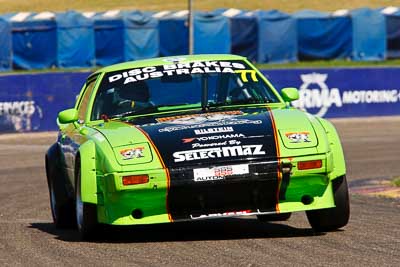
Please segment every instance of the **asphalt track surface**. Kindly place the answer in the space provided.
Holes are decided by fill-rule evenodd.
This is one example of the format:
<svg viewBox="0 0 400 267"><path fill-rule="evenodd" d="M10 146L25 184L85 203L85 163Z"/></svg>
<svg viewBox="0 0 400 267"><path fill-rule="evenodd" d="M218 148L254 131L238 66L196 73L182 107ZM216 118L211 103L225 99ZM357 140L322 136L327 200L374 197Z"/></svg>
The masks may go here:
<svg viewBox="0 0 400 267"><path fill-rule="evenodd" d="M158 266L162 265L177 266L305 266L400 266L400 200L357 195L351 194L351 218L349 224L340 231L323 234L316 234L311 230L304 213L295 213L288 222L260 223L255 218L239 219L230 219L140 227L106 229L103 238L95 242L81 242L75 230L57 230L52 223L49 205L49 199L45 177L43 156L49 144L55 140L55 133L0 135L0 266L71 266L75 265L92 266ZM359 179L400 176L400 117L385 118L338 120L334 121L342 140L347 160L349 182Z"/></svg>

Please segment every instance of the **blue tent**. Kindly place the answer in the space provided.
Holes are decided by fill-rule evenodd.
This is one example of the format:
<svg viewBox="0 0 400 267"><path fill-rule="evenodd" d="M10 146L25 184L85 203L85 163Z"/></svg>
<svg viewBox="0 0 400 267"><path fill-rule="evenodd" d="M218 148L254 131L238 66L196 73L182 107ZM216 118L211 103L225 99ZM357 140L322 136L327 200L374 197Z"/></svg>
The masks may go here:
<svg viewBox="0 0 400 267"><path fill-rule="evenodd" d="M386 57L386 24L384 15L378 10L374 10L365 8L350 11L353 25L353 45L352 60L384 60Z"/></svg>
<svg viewBox="0 0 400 267"><path fill-rule="evenodd" d="M215 13L199 12L195 13L194 20L194 54L206 54L231 53L231 37L229 24L229 20L225 17Z"/></svg>
<svg viewBox="0 0 400 267"><path fill-rule="evenodd" d="M90 67L94 65L95 57L95 51L94 32L93 21L84 16L80 13L73 11L69 11L64 13L58 13L56 16L58 40L57 44L58 56L58 67Z"/></svg>
<svg viewBox="0 0 400 267"><path fill-rule="evenodd" d="M12 47L11 28L10 23L6 20L2 18L0 18L0 48L1 46L0 53L0 71L6 70L10 70L11 69L12 61Z"/></svg>
<svg viewBox="0 0 400 267"><path fill-rule="evenodd" d="M231 43L231 53L243 56L247 58L252 61L257 61L258 34L258 22L256 17L253 12L249 12L232 8L230 9L218 9L214 11L214 13L222 15L228 18L230 23Z"/></svg>
<svg viewBox="0 0 400 267"><path fill-rule="evenodd" d="M387 57L390 58L400 58L400 9L392 7L393 8L389 8L381 10L381 14L382 12L385 16L386 20L387 47Z"/></svg>
<svg viewBox="0 0 400 267"><path fill-rule="evenodd" d="M107 11L109 12L100 13L96 14L93 18L94 22L95 36L95 46L96 64L101 66L105 66L125 61L124 60L124 24L121 12L115 11Z"/></svg>
<svg viewBox="0 0 400 267"><path fill-rule="evenodd" d="M133 60L143 59L155 57L159 56L159 39L158 20L157 20L151 16L153 14L139 11L133 11L124 13L124 26L125 30L124 39L124 54L124 58L126 61Z"/></svg>
<svg viewBox="0 0 400 267"><path fill-rule="evenodd" d="M188 31L187 18L187 12L179 11L181 12L160 12L153 15L153 17L157 18L159 21L160 55L165 56L183 55L189 53Z"/></svg>
<svg viewBox="0 0 400 267"><path fill-rule="evenodd" d="M294 16L297 20L298 32L299 58L302 59L324 59L347 58L351 57L352 47L352 22L350 16L332 16L328 13L308 10L304 10L294 14Z"/></svg>
<svg viewBox="0 0 400 267"><path fill-rule="evenodd" d="M12 26L13 63L15 69L31 69L50 68L56 66L57 60L57 37L55 17L53 13L47 12L44 12L35 14L25 13L19 13L11 14L7 16Z"/></svg>
<svg viewBox="0 0 400 267"><path fill-rule="evenodd" d="M286 62L297 61L297 53L298 49L297 40L297 35L296 20L289 15L275 10L271 10L269 11L260 11L256 12L258 19L258 34L259 38L258 43L258 62Z"/></svg>

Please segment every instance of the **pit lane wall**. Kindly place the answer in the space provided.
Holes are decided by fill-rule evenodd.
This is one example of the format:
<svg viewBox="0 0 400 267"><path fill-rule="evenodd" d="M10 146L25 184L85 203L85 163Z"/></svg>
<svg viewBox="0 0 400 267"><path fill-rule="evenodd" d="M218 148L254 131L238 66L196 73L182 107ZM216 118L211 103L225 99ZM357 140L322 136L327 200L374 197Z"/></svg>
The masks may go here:
<svg viewBox="0 0 400 267"><path fill-rule="evenodd" d="M15 75L0 75L0 133L13 132L48 131L57 129L56 120L58 112L74 106L76 97L80 89L89 73L85 72L62 72L58 73L19 74Z"/></svg>
<svg viewBox="0 0 400 267"><path fill-rule="evenodd" d="M285 69L261 70L278 89L286 87L297 87L300 91L300 100L293 103L295 106L322 117L331 118L400 115L400 68L329 68L325 69ZM48 131L57 129L55 121L59 111L73 106L77 95L89 72L63 72L61 73L49 73L4 75L0 76L0 133L13 132Z"/></svg>

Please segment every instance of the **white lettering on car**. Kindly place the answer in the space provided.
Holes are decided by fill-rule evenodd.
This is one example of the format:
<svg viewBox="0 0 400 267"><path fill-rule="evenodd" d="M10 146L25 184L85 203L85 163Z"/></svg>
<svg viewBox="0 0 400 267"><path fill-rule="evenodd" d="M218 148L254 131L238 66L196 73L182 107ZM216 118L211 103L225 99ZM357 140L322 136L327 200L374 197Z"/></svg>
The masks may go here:
<svg viewBox="0 0 400 267"><path fill-rule="evenodd" d="M262 124L262 120L258 120L240 119L239 119L234 118L226 120L205 122L200 124L188 125L184 125L168 126L157 130L160 132L171 132L189 129L195 129L197 130L194 130L196 135L200 135L216 133L230 132L234 131L232 127L222 127L214 128L198 129L199 128L208 127L212 127L230 125L234 125L257 124ZM227 130L224 128L232 128L232 130Z"/></svg>
<svg viewBox="0 0 400 267"><path fill-rule="evenodd" d="M262 149L264 145L244 145L242 146L221 147L202 149L192 150L173 152L174 162L178 162L198 160L213 158L230 157L247 156L264 155L267 153Z"/></svg>
<svg viewBox="0 0 400 267"><path fill-rule="evenodd" d="M110 84L124 78L124 84L145 80L152 78L158 78L163 76L184 75L192 74L215 73L235 73L235 70L240 71L245 71L256 72L253 70L246 70L246 66L244 64L236 62L216 61L197 61L199 62L184 63L172 64L168 64L160 66L152 66L141 68L136 69L126 70L121 73L115 74L107 78Z"/></svg>
<svg viewBox="0 0 400 267"><path fill-rule="evenodd" d="M220 140L228 139L241 138L245 138L247 137L243 134L236 133L234 134L224 134L220 135L204 136L188 138L184 138L182 139L183 143L190 143L194 141L201 141Z"/></svg>
<svg viewBox="0 0 400 267"><path fill-rule="evenodd" d="M221 133L230 132L234 132L234 131L233 127L217 127L219 128L214 128L200 129L194 130L194 132L196 135L200 135L214 133Z"/></svg>

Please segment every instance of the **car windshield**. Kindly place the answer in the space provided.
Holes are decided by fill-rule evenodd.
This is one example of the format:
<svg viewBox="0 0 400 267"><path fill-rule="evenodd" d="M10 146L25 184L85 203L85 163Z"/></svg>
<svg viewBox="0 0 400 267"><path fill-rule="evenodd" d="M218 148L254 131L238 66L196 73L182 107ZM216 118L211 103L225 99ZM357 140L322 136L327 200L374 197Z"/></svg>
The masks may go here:
<svg viewBox="0 0 400 267"><path fill-rule="evenodd" d="M243 61L197 61L188 63L169 63L164 65L122 70L106 73L97 92L92 112L92 120L101 119L104 115L110 118L130 115L139 115L169 110L195 108L209 109L235 105L271 103L279 102L278 98L270 87L259 75L256 71Z"/></svg>

